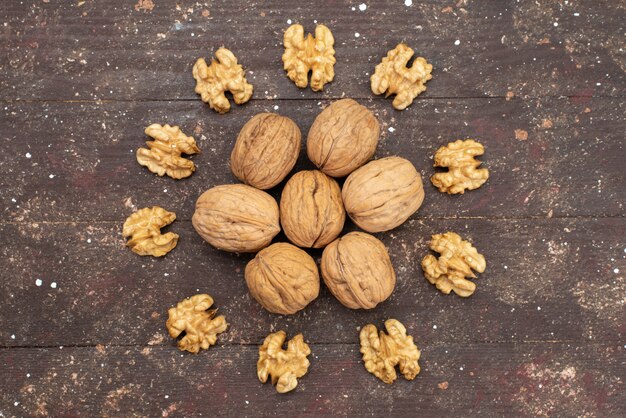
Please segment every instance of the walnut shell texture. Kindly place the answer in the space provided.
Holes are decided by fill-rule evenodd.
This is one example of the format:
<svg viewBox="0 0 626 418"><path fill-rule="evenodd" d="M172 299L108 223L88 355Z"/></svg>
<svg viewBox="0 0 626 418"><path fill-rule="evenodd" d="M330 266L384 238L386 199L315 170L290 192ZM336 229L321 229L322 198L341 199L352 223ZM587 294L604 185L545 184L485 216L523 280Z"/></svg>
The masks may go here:
<svg viewBox="0 0 626 418"><path fill-rule="evenodd" d="M245 277L250 293L264 308L273 313L282 314L292 314L301 310L318 297L320 285L318 269L314 259L304 251L289 243L275 243L260 251L253 260L248 263L245 270Z"/></svg>
<svg viewBox="0 0 626 418"><path fill-rule="evenodd" d="M192 221L193 226L200 236L213 246L219 249L232 252L255 252L269 245L271 241L280 231L278 206L274 198L265 192L243 184L232 184L213 187L205 192L198 198Z"/></svg>
<svg viewBox="0 0 626 418"><path fill-rule="evenodd" d="M343 187L342 194L344 205L349 216L359 227L369 232L378 232L390 230L400 225L419 209L424 199L424 191L420 174L408 160L398 157L388 157L373 161L353 172L346 180Z"/></svg>
<svg viewBox="0 0 626 418"><path fill-rule="evenodd" d="M298 158L301 144L301 132L297 125L289 118L274 113L261 113L256 115L245 124L238 135L234 148L231 154L231 170L236 177L243 182L259 189L268 189L277 185L286 177L293 168Z"/></svg>
<svg viewBox="0 0 626 418"><path fill-rule="evenodd" d="M324 249L321 262L321 271L324 282L336 298L345 306L352 309L372 309L389 297L393 291L396 283L396 276L387 251L383 243L371 235L361 232L351 232L331 243Z"/></svg>
<svg viewBox="0 0 626 418"><path fill-rule="evenodd" d="M289 179L283 190L280 203L280 218L283 231L289 240L300 247L313 248L322 248L338 237L342 230L345 220L345 212L341 197L341 190L337 182L332 178L317 170L298 172Z"/></svg>
<svg viewBox="0 0 626 418"><path fill-rule="evenodd" d="M309 131L307 141L307 153L310 160L324 173L333 177L342 177L347 175L370 160L375 153L379 138L380 126L375 116L365 107L351 99L343 99L333 103L318 115Z"/></svg>

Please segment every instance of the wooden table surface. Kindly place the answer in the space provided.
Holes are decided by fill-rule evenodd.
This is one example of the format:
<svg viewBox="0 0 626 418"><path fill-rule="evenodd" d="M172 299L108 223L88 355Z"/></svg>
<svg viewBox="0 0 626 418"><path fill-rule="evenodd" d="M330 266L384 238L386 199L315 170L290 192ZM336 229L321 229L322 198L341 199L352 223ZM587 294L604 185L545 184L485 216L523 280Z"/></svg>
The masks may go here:
<svg viewBox="0 0 626 418"><path fill-rule="evenodd" d="M0 365L0 416L201 416L220 415L467 416L626 416L626 340L626 164L625 117L626 55L624 2L616 1L475 1L327 1L289 2L125 0L3 0L0 4L0 210ZM323 288L317 301L292 317L268 314L249 296L242 272L251 255L234 255L214 250L195 233L190 222L196 197L211 186L237 181L229 171L228 158L239 129L255 113L274 110L295 120L305 135L320 110L342 96L354 98L375 112L383 128L377 156L399 155L412 161L425 179L424 206L400 228L376 235L388 246L399 281L391 298L370 312L345 309ZM467 299L441 294L424 279L420 266L430 235L451 230L467 238L487 257L487 270L477 280L477 293ZM369 322L381 326L387 317L401 320L422 351L421 372L413 382L400 379L389 387L366 371L360 361L358 329ZM321 93L298 89L282 71L282 34L292 21L313 32L316 21L330 27L336 39L336 79ZM233 50L255 88L253 100L223 116L214 112L195 95L191 67L198 57L210 58L220 45ZM372 96L368 83L375 64L402 40L435 66L427 90L406 111L394 111L390 99ZM169 306L200 291L210 293L231 326L209 350L196 355L179 352L164 328ZM193 157L197 172L182 182L156 176L137 164L134 153L147 139L142 130L150 123L175 124L196 138L203 153ZM301 331L312 348L311 367L294 392L282 396L256 379L258 347L268 333L281 328L291 336ZM433 152L440 146L460 138L474 138L485 145L484 163L491 176L482 188L457 196L442 195L430 183ZM178 214L170 229L181 235L178 247L162 259L139 257L123 246L121 224L134 210L157 204ZM313 167L302 152L296 170Z"/></svg>

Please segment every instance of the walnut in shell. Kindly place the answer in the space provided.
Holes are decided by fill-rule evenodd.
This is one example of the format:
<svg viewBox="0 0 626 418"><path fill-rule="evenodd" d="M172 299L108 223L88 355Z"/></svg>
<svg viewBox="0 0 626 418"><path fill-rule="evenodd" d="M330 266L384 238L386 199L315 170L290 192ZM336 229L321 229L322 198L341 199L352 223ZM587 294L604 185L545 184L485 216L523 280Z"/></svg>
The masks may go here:
<svg viewBox="0 0 626 418"><path fill-rule="evenodd" d="M464 190L473 190L478 188L487 181L489 174L488 169L484 168L478 168L482 163L473 157L484 154L484 149L483 145L471 139L466 140L458 140L438 149L434 157L434 167L447 167L449 171L434 174L431 178L431 182L442 192L453 194L464 194Z"/></svg>
<svg viewBox="0 0 626 418"><path fill-rule="evenodd" d="M290 241L299 246L309 248L322 248L335 239L342 231L345 219L345 212L341 197L341 189L336 181L318 170L298 172L288 180L283 190L280 203L280 217L283 230Z"/></svg>
<svg viewBox="0 0 626 418"><path fill-rule="evenodd" d="M417 95L426 90L425 83L432 78L431 72L433 67L422 57L416 58L409 69L406 65L413 55L414 51L405 44L401 43L396 46L393 50L388 51L387 56L375 67L375 71L371 78L371 89L374 94L379 95L385 93L387 97L393 94L397 95L393 101L393 107L398 110L402 110L409 106Z"/></svg>
<svg viewBox="0 0 626 418"><path fill-rule="evenodd" d="M152 124L145 129L145 134L153 138L155 141L146 141L147 148L140 148L137 150L136 157L139 164L146 167L152 172L161 176L166 174L170 177L176 179L180 179L188 177L195 171L195 166L193 162L182 157L181 154L195 154L200 152L193 137L185 135L178 126Z"/></svg>
<svg viewBox="0 0 626 418"><path fill-rule="evenodd" d="M311 351L308 345L304 342L303 335L299 334L292 338L288 343L286 351L282 347L286 339L286 333L282 330L267 336L264 341L263 345L259 348L259 358L257 364L257 374L260 381L264 384L270 375L272 384L276 386L277 393L285 393L295 389L298 383L298 379L306 374L310 364L307 358Z"/></svg>
<svg viewBox="0 0 626 418"><path fill-rule="evenodd" d="M462 297L468 297L474 293L476 285L465 277L476 278L472 269L480 273L484 272L486 268L486 260L468 241L464 241L459 235L453 232L433 235L430 244L431 250L440 253L439 259L430 254L423 259L422 266L426 279L443 293L448 294L452 291Z"/></svg>
<svg viewBox="0 0 626 418"><path fill-rule="evenodd" d="M205 192L198 198L192 221L193 226L200 236L210 244L219 249L232 252L255 252L269 245L274 236L280 231L278 206L274 198L265 192L243 184L233 184L213 187Z"/></svg>
<svg viewBox="0 0 626 418"><path fill-rule="evenodd" d="M223 315L215 316L217 309L208 310L213 304L213 299L207 294L199 294L179 302L176 307L170 308L168 311L169 317L166 324L169 333L172 338L177 338L182 335L184 335L178 342L178 346L181 351L187 351L193 353L198 353L200 349L208 349L211 345L215 345L218 335L226 330L228 326Z"/></svg>
<svg viewBox="0 0 626 418"><path fill-rule="evenodd" d="M242 104L248 101L251 97L253 93L253 86L247 82L243 68L237 61L237 59L231 51L222 47L217 50L215 54L217 60L212 59L211 64L207 65L206 61L202 58L198 59L193 67L193 76L196 81L195 92L201 95L202 100L210 105L210 107L222 115L230 110L230 102L224 93L228 91L231 93L236 104Z"/></svg>
<svg viewBox="0 0 626 418"><path fill-rule="evenodd" d="M420 175L408 160L398 157L389 157L372 161L350 174L343 185L342 196L345 208L351 219L360 227L369 232L377 232L390 230L405 222L422 204L424 197L424 191Z"/></svg>
<svg viewBox="0 0 626 418"><path fill-rule="evenodd" d="M322 111L316 118L309 131L307 141L307 153L310 160L324 173L333 177L342 177L347 175L364 164L374 156L379 139L380 127L376 118L368 109L351 99L343 99L335 102Z"/></svg>
<svg viewBox="0 0 626 418"><path fill-rule="evenodd" d="M160 229L172 223L176 218L176 214L157 206L144 208L134 213L124 222L122 234L124 238L131 238L125 243L132 251L142 256L151 255L155 257L159 257L163 256L176 247L179 236L171 231L162 235Z"/></svg>
<svg viewBox="0 0 626 418"><path fill-rule="evenodd" d="M326 83L331 82L334 77L335 52L333 48L334 40L332 33L325 25L316 25L315 38L310 33L305 39L303 26L295 23L285 31L284 38L285 51L282 58L288 77L300 88L306 88L308 73L311 72L311 88L315 91L321 91Z"/></svg>
<svg viewBox="0 0 626 418"><path fill-rule="evenodd" d="M275 243L260 251L253 260L248 263L245 270L245 279L251 295L268 311L279 314L292 314L301 310L317 297L319 293L320 281L316 263L306 252L288 243Z"/></svg>
<svg viewBox="0 0 626 418"><path fill-rule="evenodd" d="M301 133L297 125L290 118L270 113L262 113L256 115L244 125L239 134L231 155L231 169L235 176L243 182L259 189L268 189L280 183L294 167L300 151L301 141Z"/></svg>
<svg viewBox="0 0 626 418"><path fill-rule="evenodd" d="M361 350L363 361L366 369L387 384L393 383L397 378L395 367L399 365L400 371L407 380L413 380L420 371L420 367L418 363L421 354L412 337L406 335L406 329L398 320L390 319L384 322L387 334L381 330L379 334L374 324L369 324L362 328L360 335Z"/></svg>
<svg viewBox="0 0 626 418"><path fill-rule="evenodd" d="M321 263L321 272L325 283L333 295L345 306L352 309L372 309L389 297L393 291L396 281L396 276L387 251L383 243L371 235L361 232L351 232L329 244L323 251Z"/></svg>

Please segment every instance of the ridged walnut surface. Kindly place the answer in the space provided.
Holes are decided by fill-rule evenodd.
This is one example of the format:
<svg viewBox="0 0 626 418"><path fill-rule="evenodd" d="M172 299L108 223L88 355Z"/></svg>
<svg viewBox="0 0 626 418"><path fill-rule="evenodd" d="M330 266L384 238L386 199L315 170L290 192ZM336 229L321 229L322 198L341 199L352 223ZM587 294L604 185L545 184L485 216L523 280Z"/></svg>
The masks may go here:
<svg viewBox="0 0 626 418"><path fill-rule="evenodd" d="M481 165L481 161L476 160L474 157L485 154L483 145L471 139L466 140L458 140L438 149L434 157L434 167L447 167L449 172L436 173L431 178L431 183L441 191L451 194L464 194L465 190L473 190L478 188L487 181L489 174L488 169L484 168L477 168Z"/></svg>
<svg viewBox="0 0 626 418"><path fill-rule="evenodd" d="M418 361L420 357L420 351L413 341L413 337L406 335L406 329L398 320L390 319L385 322L386 333L381 330L379 334L375 325L370 324L363 327L360 333L361 352L364 364L366 369L387 384L393 383L397 378L395 367L399 366L400 371L407 380L413 380L420 371Z"/></svg>
<svg viewBox="0 0 626 418"><path fill-rule="evenodd" d="M182 351L187 351L193 353L198 353L200 349L208 349L211 345L215 345L218 335L226 330L228 326L224 316L216 316L216 309L208 310L213 304L213 299L207 294L199 294L179 302L176 307L170 308L168 311L169 317L166 324L169 333L172 338L178 338L184 331L184 336L178 342L178 348Z"/></svg>
<svg viewBox="0 0 626 418"><path fill-rule="evenodd" d="M370 160L375 153L379 138L380 127L376 118L368 109L351 99L342 99L333 103L325 109L316 118L309 131L307 141L307 153L310 160L324 173L333 177L342 177L347 175Z"/></svg>
<svg viewBox="0 0 626 418"><path fill-rule="evenodd" d="M393 291L396 283L396 276L386 248L380 240L368 234L361 232L352 232L330 243L323 251L321 263L321 272L325 283L333 295L345 306L352 309L372 309L389 297Z"/></svg>
<svg viewBox="0 0 626 418"><path fill-rule="evenodd" d="M286 333L282 330L267 336L264 341L263 345L259 348L259 359L257 363L257 374L260 381L264 384L270 375L272 384L276 386L277 393L285 393L295 389L298 383L298 379L306 374L310 364L307 357L311 352L309 347L304 341L302 334L298 334L289 341L285 351L282 347L286 339Z"/></svg>
<svg viewBox="0 0 626 418"><path fill-rule="evenodd" d="M402 110L409 106L418 95L426 90L425 83L432 78L431 72L433 67L422 57L419 57L414 60L411 67L407 69L407 64L415 52L405 44L401 43L396 46L393 50L388 51L387 56L383 58L381 63L376 66L374 74L370 78L372 92L377 95L385 93L386 97L395 94L396 96L393 101L393 107L398 110Z"/></svg>
<svg viewBox="0 0 626 418"><path fill-rule="evenodd" d="M221 114L228 112L231 105L224 93L228 91L231 93L236 104L242 104L248 101L251 97L253 93L253 86L247 82L243 68L237 61L237 59L232 52L227 49L222 47L217 50L215 54L217 60L212 59L211 64L207 65L206 61L202 58L198 59L193 67L192 73L196 83L195 92L201 95L202 100L210 105L210 107Z"/></svg>
<svg viewBox="0 0 626 418"><path fill-rule="evenodd" d="M157 206L144 208L132 214L124 223L122 233L124 238L130 238L125 244L134 252L143 256L150 255L155 257L159 257L163 256L176 247L179 236L171 231L162 235L160 229L172 223L176 218L176 214Z"/></svg>
<svg viewBox="0 0 626 418"><path fill-rule="evenodd" d="M290 118L270 113L262 113L256 115L243 126L237 138L231 157L230 163L233 174L243 182L259 189L269 189L280 183L289 173L293 168L299 155L301 143L301 133L297 125Z"/></svg>
<svg viewBox="0 0 626 418"><path fill-rule="evenodd" d="M474 293L476 285L465 277L476 278L472 269L480 273L484 272L486 267L486 260L468 241L464 241L457 233L447 232L443 234L433 235L430 244L430 249L440 254L439 259L429 254L422 260L422 266L426 279L444 293L448 294L453 290L458 296L467 297Z"/></svg>
<svg viewBox="0 0 626 418"><path fill-rule="evenodd" d="M360 227L369 232L377 232L390 230L402 224L421 206L424 198L424 191L420 175L409 160L398 157L388 157L372 161L350 174L343 185L342 196L345 208L351 219Z"/></svg>
<svg viewBox="0 0 626 418"><path fill-rule="evenodd" d="M248 263L245 270L245 279L251 295L268 311L279 314L292 314L301 310L318 297L320 285L318 269L314 260L304 251L288 243L275 243L260 251L253 260Z"/></svg>
<svg viewBox="0 0 626 418"><path fill-rule="evenodd" d="M309 33L305 39L303 26L295 23L284 32L284 43L285 51L282 57L284 69L291 80L300 88L306 88L308 73L311 72L311 88L315 91L321 91L326 83L331 82L334 77L335 52L333 48L334 39L330 30L325 25L316 25L315 38Z"/></svg>
<svg viewBox="0 0 626 418"><path fill-rule="evenodd" d="M322 248L334 240L342 231L345 220L345 212L342 201L340 187L334 179L317 170L298 172L288 180L283 190L280 202L280 217L283 230L290 241L299 246L309 248Z"/></svg>
<svg viewBox="0 0 626 418"><path fill-rule="evenodd" d="M274 236L280 231L278 206L274 198L265 192L243 184L233 184L213 187L202 194L196 202L196 209L192 218L192 224L200 236L213 246L219 249L232 252L255 252L269 245Z"/></svg>
<svg viewBox="0 0 626 418"><path fill-rule="evenodd" d="M146 142L147 148L140 148L137 150L136 157L139 164L146 167L152 172L161 176L166 174L170 177L176 179L180 179L188 177L195 171L195 166L193 162L182 157L181 154L195 154L200 152L193 137L187 136L182 132L178 126L152 124L145 129L145 134L153 138L155 140Z"/></svg>

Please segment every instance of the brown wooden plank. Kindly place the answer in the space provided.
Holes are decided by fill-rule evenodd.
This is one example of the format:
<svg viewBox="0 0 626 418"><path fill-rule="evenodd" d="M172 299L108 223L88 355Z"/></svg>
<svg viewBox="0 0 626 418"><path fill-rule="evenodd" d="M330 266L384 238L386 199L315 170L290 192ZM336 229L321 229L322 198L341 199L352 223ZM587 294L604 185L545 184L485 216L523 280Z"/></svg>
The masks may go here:
<svg viewBox="0 0 626 418"><path fill-rule="evenodd" d="M255 98L334 98L344 96L370 98L369 77L382 55L403 40L434 64L434 77L423 97L503 97L509 91L522 96L623 96L625 83L623 42L619 41L625 16L621 3L608 0L589 2L481 1L467 2L414 1L409 8L401 1L368 0L366 11L360 11L356 1L301 2L268 1L259 5L245 1L213 2L188 0L175 2L155 1L153 10L134 10L136 1L78 2L31 2L4 0L0 6L0 68L4 72L0 82L0 99L65 100L196 99L190 68L199 56L208 57L221 45L232 49L249 72L249 78L256 88ZM330 26L336 39L336 80L321 94L296 88L286 77L282 67L282 34L291 21L304 24L307 31L313 31L316 21Z"/></svg>

